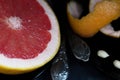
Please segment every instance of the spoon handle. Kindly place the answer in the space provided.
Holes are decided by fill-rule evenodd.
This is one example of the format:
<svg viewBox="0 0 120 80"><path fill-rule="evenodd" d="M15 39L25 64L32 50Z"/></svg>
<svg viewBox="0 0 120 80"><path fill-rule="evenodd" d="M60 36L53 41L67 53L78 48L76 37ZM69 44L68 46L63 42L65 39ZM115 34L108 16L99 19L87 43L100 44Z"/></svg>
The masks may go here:
<svg viewBox="0 0 120 80"><path fill-rule="evenodd" d="M73 32L69 30L67 32L68 40L69 44L74 56L78 59L84 61L84 62L89 61L90 53L91 52L89 47L85 41L80 38L81 37L77 35Z"/></svg>
<svg viewBox="0 0 120 80"><path fill-rule="evenodd" d="M66 38L62 37L60 50L59 51L54 60L53 61L51 68L51 74L52 80L67 80L69 72L69 66L67 60L66 50L65 43L65 39Z"/></svg>

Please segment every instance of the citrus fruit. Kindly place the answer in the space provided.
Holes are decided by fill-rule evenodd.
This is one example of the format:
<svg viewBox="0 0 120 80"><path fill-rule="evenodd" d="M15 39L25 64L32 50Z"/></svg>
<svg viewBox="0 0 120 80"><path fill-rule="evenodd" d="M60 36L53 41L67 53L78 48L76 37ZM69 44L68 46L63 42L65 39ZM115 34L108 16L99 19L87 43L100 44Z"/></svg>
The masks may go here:
<svg viewBox="0 0 120 80"><path fill-rule="evenodd" d="M73 14L72 16L69 10L69 7L73 6L68 4L67 9L67 13L69 22L71 26L74 31L75 32L81 36L84 37L91 37L95 35L99 30L111 22L116 19L120 16L120 5L119 1L113 0L103 0L99 2L94 6L94 10L86 15L87 16L84 16L80 19L73 17Z"/></svg>
<svg viewBox="0 0 120 80"><path fill-rule="evenodd" d="M116 30L118 31L114 30L114 27L110 24L109 24L104 27L100 29L100 33L101 32L106 35L116 38L119 38L120 36L120 30ZM90 0L89 8L90 12L93 11L94 7L98 1L99 2L103 0ZM120 0L115 0L118 1Z"/></svg>
<svg viewBox="0 0 120 80"><path fill-rule="evenodd" d="M29 72L34 70L43 66L51 60L56 54L59 48L60 42L60 36L59 25L54 13L48 4L43 0L0 0L0 73L9 74L20 74Z"/></svg>

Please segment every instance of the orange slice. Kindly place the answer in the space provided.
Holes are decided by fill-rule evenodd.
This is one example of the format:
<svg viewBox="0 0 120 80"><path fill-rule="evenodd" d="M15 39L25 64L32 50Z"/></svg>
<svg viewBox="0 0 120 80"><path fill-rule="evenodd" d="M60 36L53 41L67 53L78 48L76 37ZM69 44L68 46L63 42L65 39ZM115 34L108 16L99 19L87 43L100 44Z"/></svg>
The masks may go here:
<svg viewBox="0 0 120 80"><path fill-rule="evenodd" d="M95 6L93 11L89 13L89 14L85 16L80 19L73 17L69 11L69 8L66 9L68 9L67 12L69 22L71 26L74 31L75 32L81 36L84 37L91 37L95 35L99 30L109 23L116 19L120 16L120 5L119 1L115 0L117 1L113 0L104 0L99 2L95 5ZM69 3L67 7L71 7L69 5Z"/></svg>

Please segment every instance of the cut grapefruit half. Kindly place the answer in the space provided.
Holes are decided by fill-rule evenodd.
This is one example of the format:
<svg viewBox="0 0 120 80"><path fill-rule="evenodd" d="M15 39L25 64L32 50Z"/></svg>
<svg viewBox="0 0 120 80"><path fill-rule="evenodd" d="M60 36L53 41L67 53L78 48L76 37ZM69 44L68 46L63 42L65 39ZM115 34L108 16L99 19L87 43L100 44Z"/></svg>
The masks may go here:
<svg viewBox="0 0 120 80"><path fill-rule="evenodd" d="M59 25L54 13L47 3L43 0L0 0L0 73L9 74L20 74L29 72L41 67L48 63L52 58L56 55L60 45L60 36Z"/></svg>

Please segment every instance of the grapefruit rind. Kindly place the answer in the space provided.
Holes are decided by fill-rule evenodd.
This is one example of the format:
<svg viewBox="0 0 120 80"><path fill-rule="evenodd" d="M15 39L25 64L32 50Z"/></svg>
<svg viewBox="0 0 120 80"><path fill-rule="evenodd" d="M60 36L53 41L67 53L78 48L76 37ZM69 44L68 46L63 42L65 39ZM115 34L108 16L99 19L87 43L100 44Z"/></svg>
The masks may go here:
<svg viewBox="0 0 120 80"><path fill-rule="evenodd" d="M92 12L88 13L89 14L85 16L80 19L73 17L69 11L70 10L67 10L68 19L70 24L70 25L74 31L75 32L81 36L84 37L91 37L95 35L99 30L109 23L116 19L120 16L120 3L116 1L112 0L111 1L107 0L104 0L96 4L94 10ZM70 5L66 6L69 7L69 6ZM66 8L68 9L70 8Z"/></svg>
<svg viewBox="0 0 120 80"><path fill-rule="evenodd" d="M42 5L42 6L44 9L49 18L49 19L51 22L52 29L49 31L51 34L52 35L51 38L50 42L48 44L46 49L40 54L36 57L31 59L24 59L10 58L6 57L2 54L0 54L0 73L9 74L20 74L30 72L34 70L43 66L53 59L54 57L57 53L59 49L60 45L60 36L59 25L56 17L54 13L48 4L43 0L37 0L40 5Z"/></svg>
<svg viewBox="0 0 120 80"><path fill-rule="evenodd" d="M111 24L110 23L108 24L102 28L101 27L100 32L108 36L116 38L120 38L120 30L115 31ZM90 0L89 7L89 11L92 12L94 8L94 7L96 4L97 3L103 0ZM116 0L116 1L117 1L118 0Z"/></svg>

